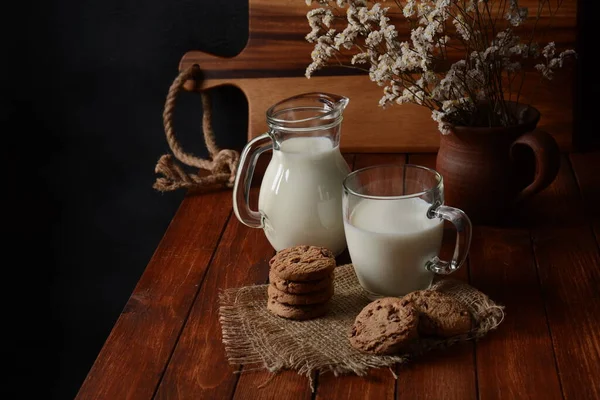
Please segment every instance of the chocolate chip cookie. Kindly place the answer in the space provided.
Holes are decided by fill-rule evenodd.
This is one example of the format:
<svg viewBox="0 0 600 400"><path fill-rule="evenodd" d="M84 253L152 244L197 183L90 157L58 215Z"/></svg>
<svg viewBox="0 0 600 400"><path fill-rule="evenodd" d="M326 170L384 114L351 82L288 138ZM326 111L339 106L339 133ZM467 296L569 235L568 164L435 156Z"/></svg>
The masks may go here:
<svg viewBox="0 0 600 400"><path fill-rule="evenodd" d="M306 320L316 318L325 315L329 308L329 303L301 306L294 306L280 303L270 298L267 304L267 308L271 313L284 318L296 320Z"/></svg>
<svg viewBox="0 0 600 400"><path fill-rule="evenodd" d="M418 337L418 328L419 314L408 301L393 297L389 297L374 301L365 307L356 318L349 336L349 341L353 347L363 352L378 354L393 354L400 351L413 340Z"/></svg>
<svg viewBox="0 0 600 400"><path fill-rule="evenodd" d="M292 294L304 294L322 291L333 285L333 274L326 278L318 280L308 281L294 281L282 279L270 271L269 276L270 284L274 285L278 289L284 292Z"/></svg>
<svg viewBox="0 0 600 400"><path fill-rule="evenodd" d="M303 294L292 294L284 292L278 289L273 285L269 285L268 290L268 295L270 300L274 300L280 303L291 305L303 305L320 304L328 301L333 295L333 286L331 285L318 292Z"/></svg>
<svg viewBox="0 0 600 400"><path fill-rule="evenodd" d="M471 330L472 324L471 315L465 306L452 297L444 293L432 290L423 290L410 293L402 298L407 301L419 312L419 324L418 329L420 334L424 336L428 336L449 337L467 333Z"/></svg>
<svg viewBox="0 0 600 400"><path fill-rule="evenodd" d="M281 279L293 281L313 281L327 278L331 275L336 265L335 259L333 253L329 250L325 248L313 246L296 246L279 251L269 262L271 273Z"/></svg>

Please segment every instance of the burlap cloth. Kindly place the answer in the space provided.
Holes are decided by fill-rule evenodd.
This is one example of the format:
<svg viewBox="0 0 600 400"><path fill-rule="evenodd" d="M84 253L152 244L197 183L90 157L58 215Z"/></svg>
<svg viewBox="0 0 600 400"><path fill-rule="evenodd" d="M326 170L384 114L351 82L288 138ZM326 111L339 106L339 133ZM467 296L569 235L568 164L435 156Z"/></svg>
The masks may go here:
<svg viewBox="0 0 600 400"><path fill-rule="evenodd" d="M331 301L329 313L323 317L307 321L291 321L273 315L266 309L268 284L226 290L220 296L220 317L223 341L229 362L233 364L249 366L243 370L263 368L275 373L283 369L295 370L311 379L314 371L323 372L330 371L336 375L351 373L364 376L369 368L390 367L397 363L404 363L412 357L432 349L447 347L457 342L480 338L500 324L504 316L503 307L495 303L483 293L463 282L447 279L438 281L432 288L453 296L468 307L473 317L474 327L470 333L446 339L420 339L408 353L392 356L380 356L361 353L350 346L347 335L357 315L370 301L359 284L352 265L345 265L335 269L335 293Z"/></svg>

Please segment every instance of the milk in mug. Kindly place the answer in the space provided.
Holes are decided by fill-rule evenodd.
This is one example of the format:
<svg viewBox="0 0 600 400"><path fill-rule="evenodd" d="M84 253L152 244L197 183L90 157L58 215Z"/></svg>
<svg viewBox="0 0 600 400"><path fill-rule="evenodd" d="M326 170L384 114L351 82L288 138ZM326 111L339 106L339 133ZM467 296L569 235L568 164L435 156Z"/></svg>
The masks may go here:
<svg viewBox="0 0 600 400"><path fill-rule="evenodd" d="M264 175L259 196L259 210L264 218L264 228L266 236L274 248L278 250L297 245L315 245L326 247L336 254L342 253L346 246L342 214L342 181L350 171L338 148L333 146L332 141L326 137L299 137L285 140L280 145L279 149L273 151L272 159Z"/></svg>
<svg viewBox="0 0 600 400"><path fill-rule="evenodd" d="M439 254L443 233L443 221L437 218L429 219L426 214L432 205L416 196L415 198L377 200L373 199L362 199L353 209L348 221L344 221L346 237L351 258L360 284L368 291L374 294L389 296L397 296L429 287L434 274L426 269L426 263Z"/></svg>

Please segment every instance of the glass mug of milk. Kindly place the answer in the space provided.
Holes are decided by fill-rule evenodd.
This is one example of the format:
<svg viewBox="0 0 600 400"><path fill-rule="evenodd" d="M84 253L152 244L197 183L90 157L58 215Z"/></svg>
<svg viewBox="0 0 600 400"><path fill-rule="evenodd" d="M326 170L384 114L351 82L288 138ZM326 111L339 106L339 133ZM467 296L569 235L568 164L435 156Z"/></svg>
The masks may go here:
<svg viewBox="0 0 600 400"><path fill-rule="evenodd" d="M323 93L306 93L278 102L267 111L268 132L251 140L242 152L233 190L233 205L235 214L242 223L252 228L262 228L271 244L277 251L297 245L312 245L326 247L336 254L341 253L346 247L342 215L342 182L350 170L339 150L340 133L344 110L349 101L346 97ZM267 150L272 150L273 154L261 184L257 211L250 209L248 200L251 182L258 157Z"/></svg>
<svg viewBox="0 0 600 400"><path fill-rule="evenodd" d="M413 291L429 288L435 274L449 274L460 268L465 261L470 247L472 226L466 214L461 210L443 205L444 201L443 179L439 173L427 167L408 165L383 165L364 168L349 174L343 183L344 196L343 200L344 224L348 248L359 282L372 299L387 296L402 296ZM440 260L438 256L441 247L443 234L443 219L453 223L458 233L453 257L451 261Z"/></svg>

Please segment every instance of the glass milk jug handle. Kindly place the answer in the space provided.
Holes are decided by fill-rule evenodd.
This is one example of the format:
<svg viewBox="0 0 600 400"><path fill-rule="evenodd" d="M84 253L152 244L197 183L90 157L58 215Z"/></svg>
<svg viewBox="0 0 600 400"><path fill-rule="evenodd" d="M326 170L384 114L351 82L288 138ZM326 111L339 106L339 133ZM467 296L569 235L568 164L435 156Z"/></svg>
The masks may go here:
<svg viewBox="0 0 600 400"><path fill-rule="evenodd" d="M437 256L427 263L426 268L430 271L439 274L447 275L455 271L461 267L466 260L469 251L472 235L472 225L470 220L466 214L460 209L442 205L438 207L432 207L428 213L428 218L440 218L452 222L457 231L455 248L453 256L450 262L439 259Z"/></svg>
<svg viewBox="0 0 600 400"><path fill-rule="evenodd" d="M251 210L249 204L249 196L252 179L258 158L264 152L273 148L272 140L269 134L266 133L251 140L245 147L241 155L236 175L233 191L233 207L235 215L244 225L254 228L262 228L263 224L262 217L259 211Z"/></svg>

